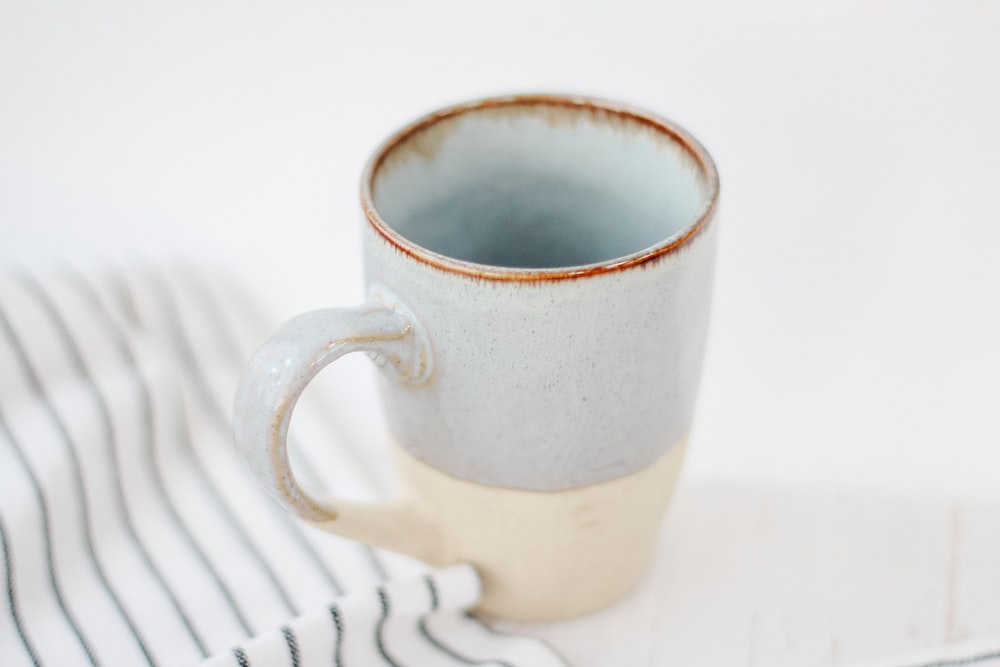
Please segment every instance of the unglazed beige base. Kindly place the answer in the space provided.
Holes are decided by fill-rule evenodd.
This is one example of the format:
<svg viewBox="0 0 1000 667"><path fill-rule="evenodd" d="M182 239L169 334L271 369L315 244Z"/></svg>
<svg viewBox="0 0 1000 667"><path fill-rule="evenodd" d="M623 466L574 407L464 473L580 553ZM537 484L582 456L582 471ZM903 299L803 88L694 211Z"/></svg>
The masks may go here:
<svg viewBox="0 0 1000 667"><path fill-rule="evenodd" d="M669 449L668 453L642 471L610 481L560 492L531 492L485 486L457 479L423 463L395 446L395 459L406 493L392 504L378 505L337 504L339 518L314 524L339 535L410 554L437 565L468 561L478 566L485 587L478 611L499 617L536 621L558 619L584 614L605 607L628 593L647 570L661 521L673 492L686 449L686 437Z"/></svg>

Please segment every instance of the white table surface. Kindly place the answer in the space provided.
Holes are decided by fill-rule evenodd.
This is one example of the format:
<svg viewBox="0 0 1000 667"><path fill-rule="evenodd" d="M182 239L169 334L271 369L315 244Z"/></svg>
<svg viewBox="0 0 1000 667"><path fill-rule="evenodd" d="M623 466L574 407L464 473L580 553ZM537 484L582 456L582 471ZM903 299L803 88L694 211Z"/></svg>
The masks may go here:
<svg viewBox="0 0 1000 667"><path fill-rule="evenodd" d="M578 665L631 664L824 664L1000 631L1000 200L1000 4L984 2L723 3L425 2L180 2L151 5L101 0L84 5L0 2L0 261L27 263L58 256L122 259L181 255L228 264L283 318L307 308L358 302L361 292L356 181L367 154L383 136L416 115L454 101L501 92L568 91L620 99L673 117L702 140L719 163L723 186L719 270L710 344L689 464L651 578L635 597L600 616L530 630L547 636Z"/></svg>
<svg viewBox="0 0 1000 667"><path fill-rule="evenodd" d="M649 576L633 594L614 607L589 617L545 625L499 623L497 627L544 637L576 667L611 665L732 665L792 667L850 664L983 637L1000 639L1000 508L995 506L770 483L687 477L681 486L662 533L658 555ZM899 664L926 664L925 660Z"/></svg>

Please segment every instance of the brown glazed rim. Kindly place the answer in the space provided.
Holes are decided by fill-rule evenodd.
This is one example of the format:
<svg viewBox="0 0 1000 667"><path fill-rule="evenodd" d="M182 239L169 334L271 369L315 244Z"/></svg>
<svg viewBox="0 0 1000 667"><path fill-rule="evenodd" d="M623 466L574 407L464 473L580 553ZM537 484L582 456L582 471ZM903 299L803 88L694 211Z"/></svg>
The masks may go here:
<svg viewBox="0 0 1000 667"><path fill-rule="evenodd" d="M610 101L578 96L527 94L482 99L445 108L431 113L404 127L386 140L373 154L364 169L361 182L361 204L370 226L396 249L419 261L445 271L488 280L522 282L561 280L587 277L618 271L660 259L684 247L707 227L714 215L719 195L719 178L714 162L702 145L687 132L669 120L641 110ZM607 113L644 125L668 137L688 151L698 165L707 188L707 194L700 208L685 227L659 243L636 252L603 262L578 266L543 268L523 268L486 265L452 258L419 246L398 233L380 216L373 201L372 186L375 175L390 153L411 136L443 120L480 110L511 106L524 106L541 105L553 107L576 108Z"/></svg>

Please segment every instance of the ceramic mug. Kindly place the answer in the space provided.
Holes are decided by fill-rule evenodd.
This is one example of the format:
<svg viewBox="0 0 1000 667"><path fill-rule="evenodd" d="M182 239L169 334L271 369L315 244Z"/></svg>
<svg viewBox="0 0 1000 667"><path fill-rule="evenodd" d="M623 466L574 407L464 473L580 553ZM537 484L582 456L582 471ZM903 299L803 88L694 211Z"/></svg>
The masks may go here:
<svg viewBox="0 0 1000 667"><path fill-rule="evenodd" d="M250 359L237 392L234 429L237 447L253 475L275 500L311 523L338 535L410 554L436 565L469 560L479 568L485 589L479 610L498 616L539 620L577 615L605 606L631 590L646 568L684 456L706 340L713 276L718 176L709 154L688 133L665 119L620 104L576 97L530 95L479 100L430 114L397 132L376 151L363 173L364 253L368 300L359 307L308 312L284 324ZM380 386L402 487L396 499L368 505L308 494L298 483L289 464L286 435L296 399L325 365L355 350L368 353L384 373Z"/></svg>

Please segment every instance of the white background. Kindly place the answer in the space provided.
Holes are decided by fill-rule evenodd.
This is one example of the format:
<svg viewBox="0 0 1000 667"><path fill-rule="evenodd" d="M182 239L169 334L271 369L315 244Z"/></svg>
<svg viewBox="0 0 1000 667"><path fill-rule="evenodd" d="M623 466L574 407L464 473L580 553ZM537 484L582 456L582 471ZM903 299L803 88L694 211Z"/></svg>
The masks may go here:
<svg viewBox="0 0 1000 667"><path fill-rule="evenodd" d="M359 171L373 146L398 125L439 106L477 96L520 91L579 92L623 100L672 117L699 137L718 161L723 184L721 249L713 328L689 471L810 484L854 485L881 490L1000 497L1000 41L1000 5L988 2L896 2L707 4L535 2L338 2L0 3L0 258L26 262L39 258L98 256L110 261L176 255L224 262L242 274L282 318L306 308L357 302L361 295L357 195Z"/></svg>

